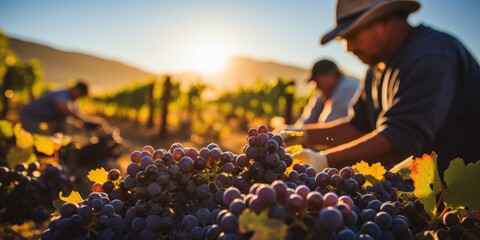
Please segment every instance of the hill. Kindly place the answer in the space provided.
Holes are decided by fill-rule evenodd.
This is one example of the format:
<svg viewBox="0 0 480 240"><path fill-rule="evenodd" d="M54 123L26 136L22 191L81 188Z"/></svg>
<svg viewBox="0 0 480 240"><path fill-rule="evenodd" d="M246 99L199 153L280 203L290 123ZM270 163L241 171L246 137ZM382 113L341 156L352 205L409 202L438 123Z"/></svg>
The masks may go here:
<svg viewBox="0 0 480 240"><path fill-rule="evenodd" d="M132 79L144 79L148 76L155 75L161 75L164 73L150 73L140 69L123 63L119 61L103 58L78 52L65 51L49 46L14 38L9 38L10 46L22 61L27 61L33 58L39 59L42 63L44 71L44 78L45 82L64 84L70 79L75 78L84 78L89 80L92 84L95 91L99 91L111 89L121 86L123 84L130 83ZM258 78L268 80L272 78L283 77L290 77L296 80L301 80L300 88L305 88L304 80L307 74L307 70L297 67L270 61L261 61L246 57L235 56L230 58L225 70L218 74L206 76L195 72L181 73L170 73L175 80L190 83L198 81L200 79L214 86L216 90L222 90L236 87L239 84L249 84Z"/></svg>
<svg viewBox="0 0 480 240"><path fill-rule="evenodd" d="M39 59L42 63L44 74L44 81L63 84L73 78L83 78L92 83L94 90L102 90L117 86L122 83L129 82L134 78L143 79L148 76L153 74L122 63L121 62L102 58L77 52L63 51L52 47L13 38L9 38L9 46L23 62L33 58Z"/></svg>

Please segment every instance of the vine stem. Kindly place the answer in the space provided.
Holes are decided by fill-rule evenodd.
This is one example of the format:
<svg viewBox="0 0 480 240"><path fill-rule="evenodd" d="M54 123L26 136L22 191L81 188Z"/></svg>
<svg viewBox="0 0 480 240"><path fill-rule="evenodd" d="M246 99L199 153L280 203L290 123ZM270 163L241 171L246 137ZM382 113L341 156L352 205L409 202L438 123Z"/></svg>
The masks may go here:
<svg viewBox="0 0 480 240"><path fill-rule="evenodd" d="M442 189L439 199L437 200L436 209L438 209L439 208L447 189L445 185L443 183L442 185ZM447 209L447 208L448 207L444 208ZM440 216L442 216L441 214Z"/></svg>
<svg viewBox="0 0 480 240"><path fill-rule="evenodd" d="M447 213L449 209L450 211L450 208L446 207L445 207L445 208L440 215L438 219L440 220L444 217L442 216Z"/></svg>

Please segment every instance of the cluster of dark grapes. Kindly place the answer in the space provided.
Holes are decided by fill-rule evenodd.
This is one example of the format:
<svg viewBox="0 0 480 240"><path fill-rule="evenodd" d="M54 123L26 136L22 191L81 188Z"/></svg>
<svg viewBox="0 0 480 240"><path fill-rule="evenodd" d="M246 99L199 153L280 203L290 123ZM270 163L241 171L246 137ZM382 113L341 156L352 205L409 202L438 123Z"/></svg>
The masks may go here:
<svg viewBox="0 0 480 240"><path fill-rule="evenodd" d="M233 187L226 190L224 194L224 201L227 207L216 215L216 224L204 226L204 236L192 233L192 228L186 227L186 234L214 239L228 236L228 239L241 239L249 236L238 233L238 219L241 213L247 209L259 214L263 211L267 211L270 218L281 220L289 226L287 239L303 239L307 236L324 239L413 239L413 233L409 228L409 219L402 214L403 205L399 202L382 202L371 194L355 195L353 199L346 191L339 195L332 189L324 194L318 191L318 187L314 190L306 185L299 184L295 189L290 187L284 181L278 180L270 184L253 184L248 194L243 194L237 189ZM197 221L193 221L194 227L198 227L200 221L197 215Z"/></svg>
<svg viewBox="0 0 480 240"><path fill-rule="evenodd" d="M395 174L389 171L388 170L385 174L385 181L388 182L386 181L390 182L390 185L395 188L399 191L407 192L411 192L414 191L413 181L410 179L403 179L401 175L399 174Z"/></svg>
<svg viewBox="0 0 480 240"><path fill-rule="evenodd" d="M51 222L48 230L43 233L41 239L228 239L249 239L253 233L239 233L239 219L246 210L256 214L266 214L269 218L279 220L288 226L288 239L318 238L323 239L413 239L414 234L426 229L428 216L418 200L412 202L397 198L397 182L393 183L391 178L367 187L365 176L349 166L341 169L327 168L319 172L307 164L294 164L291 156L286 151L282 136L271 134L265 126L260 127L248 131L248 143L240 156L223 150L216 144L211 144L199 150L176 143L165 149L155 150L151 145L131 153L131 163L127 166L125 176L115 169L110 170L106 182L93 184L91 195L80 204L65 203L58 213L59 217ZM293 170L287 173L287 168L293 164Z"/></svg>
<svg viewBox="0 0 480 240"><path fill-rule="evenodd" d="M243 170L235 164L237 156L230 152L224 152L215 144L210 144L206 147L199 150L192 148L185 148L179 143L175 143L168 150L160 149L156 150L150 146L146 146L140 151L131 152L131 163L127 166L126 174L122 179L120 171L113 169L108 172L108 180L103 183L95 183L92 187L92 192L105 194L114 201L121 201L125 209L118 213L123 222L120 230L113 229L115 234L108 235L114 237L119 231L124 239L137 239L178 238L182 231L177 224L186 214L195 213L200 209L206 209L210 211L221 208L223 204L223 192L225 188L234 185L239 188L248 190L249 184L240 174ZM82 233L89 233L91 238L96 237L99 232L98 226L96 224L92 231L78 231ZM107 235L102 235L102 239L114 239L106 237Z"/></svg>
<svg viewBox="0 0 480 240"><path fill-rule="evenodd" d="M448 212L443 215L443 225L435 233L435 238L439 240L456 239L471 239L466 236L465 232L471 229L480 227L480 223L479 219L470 216L466 216L460 219L456 213L452 212Z"/></svg>
<svg viewBox="0 0 480 240"><path fill-rule="evenodd" d="M73 203L64 203L59 210L60 217L53 220L49 223L49 229L42 233L41 239L120 239L123 233L122 226L124 222L123 218L119 214L123 208L123 203L119 200L110 201L107 194L102 192L101 193L93 192L81 204Z"/></svg>
<svg viewBox="0 0 480 240"><path fill-rule="evenodd" d="M42 166L37 162L27 164L23 163L17 164L12 170L5 166L0 167L0 222L7 222L11 224L22 224L26 221L33 221L39 223L48 219L53 209L52 203L58 196L58 191L71 191L73 186L68 175L63 171L61 167L56 167L49 164Z"/></svg>
<svg viewBox="0 0 480 240"><path fill-rule="evenodd" d="M271 183L277 179L284 180L286 179L286 169L292 165L293 159L290 155L286 153L284 140L282 136L269 132L267 127L262 125L257 128L253 128L249 129L247 139L248 143L243 149L244 154L239 155L236 160L236 164L241 168L246 169L242 174L242 177L251 183L258 182Z"/></svg>

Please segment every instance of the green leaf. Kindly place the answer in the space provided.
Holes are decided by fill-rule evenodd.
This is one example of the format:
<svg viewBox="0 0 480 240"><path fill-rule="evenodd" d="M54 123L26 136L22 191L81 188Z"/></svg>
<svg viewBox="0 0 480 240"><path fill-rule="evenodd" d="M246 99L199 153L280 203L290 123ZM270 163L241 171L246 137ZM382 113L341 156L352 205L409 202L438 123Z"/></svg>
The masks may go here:
<svg viewBox="0 0 480 240"><path fill-rule="evenodd" d="M0 137L4 138L6 138L4 139L13 137L12 123L11 123L8 121L4 120L0 120Z"/></svg>
<svg viewBox="0 0 480 240"><path fill-rule="evenodd" d="M417 197L424 206L425 211L434 219L437 213L436 202L436 194L442 191L441 183L437 168L437 156L434 152L431 155L425 154L421 158L417 158L413 161L412 166L412 170L411 177L414 183L415 190L414 191L415 196Z"/></svg>
<svg viewBox="0 0 480 240"><path fill-rule="evenodd" d="M287 235L287 231L288 227L281 220L273 219L268 217L268 209L262 212L258 215L251 211L246 210L240 215L239 222L240 233L245 233L254 232L250 240L277 239L285 239Z"/></svg>
<svg viewBox="0 0 480 240"><path fill-rule="evenodd" d="M436 239L435 236L435 231L423 231L425 232L420 232L415 235L414 239L421 240L432 240Z"/></svg>
<svg viewBox="0 0 480 240"><path fill-rule="evenodd" d="M14 168L18 163L31 163L37 161L37 156L33 153L33 149L31 148L24 149L17 146L16 146L9 148L7 155L7 164L10 168Z"/></svg>
<svg viewBox="0 0 480 240"><path fill-rule="evenodd" d="M57 211L58 212L59 212L61 207L61 206L66 202L59 199L57 199L53 201L53 205Z"/></svg>
<svg viewBox="0 0 480 240"><path fill-rule="evenodd" d="M480 185L479 177L480 171L480 161L473 163L471 163L465 166L464 161L458 158L450 162L449 168L444 171L444 178L447 188L443 201L449 207L454 209L459 208L467 208L471 210L480 210L480 191L479 193Z"/></svg>
<svg viewBox="0 0 480 240"><path fill-rule="evenodd" d="M291 154L289 155L294 156L302 152L303 150L303 146L301 144L297 144L297 145L290 146L285 148L286 153Z"/></svg>
<svg viewBox="0 0 480 240"><path fill-rule="evenodd" d="M409 192L399 191L397 193L398 198L402 200L404 201L402 202L413 202L416 198L416 197L413 192Z"/></svg>
<svg viewBox="0 0 480 240"><path fill-rule="evenodd" d="M409 179L410 179L411 169L414 158L411 156L401 162L393 167L389 171L395 174L399 174L404 180Z"/></svg>

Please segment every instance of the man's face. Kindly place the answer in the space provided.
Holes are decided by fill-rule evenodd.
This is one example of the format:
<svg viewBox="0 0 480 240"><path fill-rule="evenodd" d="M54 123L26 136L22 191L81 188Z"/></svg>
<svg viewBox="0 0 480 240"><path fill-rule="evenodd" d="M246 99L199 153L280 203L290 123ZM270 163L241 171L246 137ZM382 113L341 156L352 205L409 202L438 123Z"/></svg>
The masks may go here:
<svg viewBox="0 0 480 240"><path fill-rule="evenodd" d="M332 71L328 73L319 75L315 78L316 86L317 89L321 91L325 94L330 95L335 87L338 79L338 75L337 73Z"/></svg>
<svg viewBox="0 0 480 240"><path fill-rule="evenodd" d="M382 58L385 54L387 41L388 39L388 34L386 34L386 30L385 25L383 21L378 21L361 29L356 33L352 36L346 37L345 40L347 51L349 51L356 55L360 60L366 64L373 65L377 64L383 60Z"/></svg>
<svg viewBox="0 0 480 240"><path fill-rule="evenodd" d="M76 88L71 88L70 91L71 98L72 100L76 100L77 99L85 96L85 94L83 92Z"/></svg>

